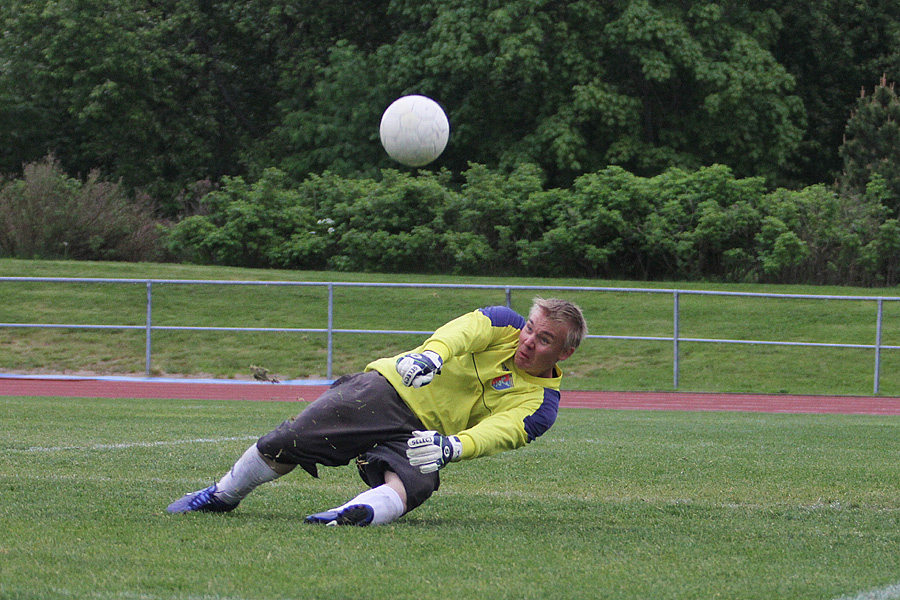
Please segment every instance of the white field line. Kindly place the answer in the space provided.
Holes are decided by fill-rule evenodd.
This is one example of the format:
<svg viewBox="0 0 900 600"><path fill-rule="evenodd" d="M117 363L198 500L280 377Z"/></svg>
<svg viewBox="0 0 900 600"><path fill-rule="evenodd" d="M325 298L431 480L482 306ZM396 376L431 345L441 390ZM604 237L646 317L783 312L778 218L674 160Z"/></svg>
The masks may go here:
<svg viewBox="0 0 900 600"><path fill-rule="evenodd" d="M60 597L83 598L93 598L99 600L214 600L244 600L244 597L232 596L223 596L215 594L196 594L160 595L152 593L133 591L92 592L86 595L83 591L75 591L54 586L51 590L53 594ZM8 592L19 592L24 591L10 587ZM8 590L0 583L0 594Z"/></svg>
<svg viewBox="0 0 900 600"><path fill-rule="evenodd" d="M35 446L24 449L6 449L7 453L45 453L75 451L98 451L173 446L208 443L217 443L235 441L245 441L258 439L258 436L244 435L246 436L211 438L202 438L149 442L131 442L112 444L95 444L87 446L54 446L50 447L40 446Z"/></svg>
<svg viewBox="0 0 900 600"><path fill-rule="evenodd" d="M862 592L854 596L847 595L836 600L895 600L900 599L900 582L886 586Z"/></svg>

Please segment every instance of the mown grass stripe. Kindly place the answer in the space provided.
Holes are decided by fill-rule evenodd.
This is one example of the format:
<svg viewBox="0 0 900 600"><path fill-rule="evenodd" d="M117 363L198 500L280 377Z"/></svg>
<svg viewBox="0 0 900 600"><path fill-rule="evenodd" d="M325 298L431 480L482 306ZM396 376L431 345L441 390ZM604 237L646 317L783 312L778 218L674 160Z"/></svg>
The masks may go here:
<svg viewBox="0 0 900 600"><path fill-rule="evenodd" d="M129 442L113 444L95 444L88 446L56 446L52 447L34 446L24 449L8 449L7 452L14 453L31 453L79 451L119 450L119 449L142 448L207 443L217 443L235 441L244 441L258 439L258 436L246 435L245 436L210 438L198 438L194 439L144 442Z"/></svg>
<svg viewBox="0 0 900 600"><path fill-rule="evenodd" d="M866 591L854 596L844 596L836 600L895 600L900 598L900 582L886 586Z"/></svg>

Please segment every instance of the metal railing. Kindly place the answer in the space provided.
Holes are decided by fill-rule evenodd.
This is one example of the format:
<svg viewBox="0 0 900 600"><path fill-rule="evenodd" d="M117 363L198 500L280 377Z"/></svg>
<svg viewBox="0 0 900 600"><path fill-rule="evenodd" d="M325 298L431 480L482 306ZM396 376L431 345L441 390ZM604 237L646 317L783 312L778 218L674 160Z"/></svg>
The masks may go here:
<svg viewBox="0 0 900 600"><path fill-rule="evenodd" d="M644 294L665 294L673 297L672 336L645 336L589 334L586 339L649 341L670 342L673 346L673 385L676 390L679 385L680 357L680 344L688 342L705 343L866 349L874 350L875 358L873 392L879 394L882 350L900 350L900 346L882 344L884 302L900 302L900 297L781 294L646 288L567 286L415 283L252 281L171 279L69 278L64 277L0 277L0 283L81 283L146 285L146 319L143 325L55 324L49 323L0 323L0 328L41 328L113 330L143 330L145 334L145 367L147 376L151 376L151 358L153 331L293 332L327 334L327 379L333 379L334 334L405 334L428 335L432 331L376 329L349 329L334 327L334 288L391 288L497 290L504 290L507 306L511 305L512 292L517 291L553 291ZM746 297L781 299L860 301L877 303L873 344L835 343L686 337L680 335L680 299L686 295ZM234 327L153 325L153 287L170 284L185 285L325 287L327 291L327 328Z"/></svg>

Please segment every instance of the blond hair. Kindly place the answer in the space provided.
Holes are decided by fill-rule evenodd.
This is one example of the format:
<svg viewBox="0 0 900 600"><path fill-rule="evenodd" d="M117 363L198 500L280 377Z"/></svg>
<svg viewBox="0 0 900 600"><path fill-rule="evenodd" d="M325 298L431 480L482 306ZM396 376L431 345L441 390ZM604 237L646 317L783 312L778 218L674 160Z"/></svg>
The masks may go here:
<svg viewBox="0 0 900 600"><path fill-rule="evenodd" d="M535 297L528 318L533 318L537 311L542 311L545 317L550 321L564 324L568 328L565 342L566 346L574 349L578 347L586 335L588 330L586 321L580 308L575 304L565 300L554 298L546 299L539 297Z"/></svg>

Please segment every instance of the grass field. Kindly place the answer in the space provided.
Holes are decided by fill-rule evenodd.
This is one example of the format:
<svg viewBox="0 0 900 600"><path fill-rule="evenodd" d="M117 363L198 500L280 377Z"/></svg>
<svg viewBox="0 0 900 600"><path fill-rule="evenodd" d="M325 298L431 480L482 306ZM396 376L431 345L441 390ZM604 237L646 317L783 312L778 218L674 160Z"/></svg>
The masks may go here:
<svg viewBox="0 0 900 600"><path fill-rule="evenodd" d="M758 346L682 342L680 346L679 391L865 395L873 392L875 355L871 349ZM681 297L679 335L683 338L764 340L869 345L876 343L876 305L874 301L778 300L741 297ZM282 281L406 282L682 289L852 296L893 296L897 290L823 287L620 282L576 279L490 278L278 271L159 264L97 263L0 259L0 276L17 276ZM151 373L159 376L249 378L249 364L263 365L283 379L326 378L326 335L317 333L275 333L155 331L153 335ZM153 291L153 325L162 326L321 328L327 327L327 290L323 287L159 285ZM0 372L121 374L142 376L145 371L145 331L0 328ZM0 282L0 323L145 325L147 286L139 284L42 284ZM481 306L506 302L503 290L339 288L335 292L335 327L343 329L395 329L429 331L457 315ZM669 341L637 341L590 339L564 364L566 389L673 390L673 344ZM584 309L593 335L671 338L673 334L673 299L671 294L593 292L565 292ZM421 343L422 335L337 334L335 338L333 375L360 369L373 357L396 354ZM900 350L883 350L879 393L900 397ZM900 346L900 302L884 302L883 345ZM516 291L512 308L527 312L534 291Z"/></svg>
<svg viewBox="0 0 900 600"><path fill-rule="evenodd" d="M900 463L900 417L647 412L564 409L556 426L536 443L521 451L453 465L443 472L442 489L425 505L388 527L330 528L302 524L304 515L339 504L362 489L353 467L324 470L319 481L297 472L260 489L231 514L168 515L163 510L170 501L215 480L254 439L303 406L293 403L79 399L4 397L0 399L0 598L11 600L71 598L172 600L445 598L452 599L775 599L896 598L900 541Z"/></svg>

